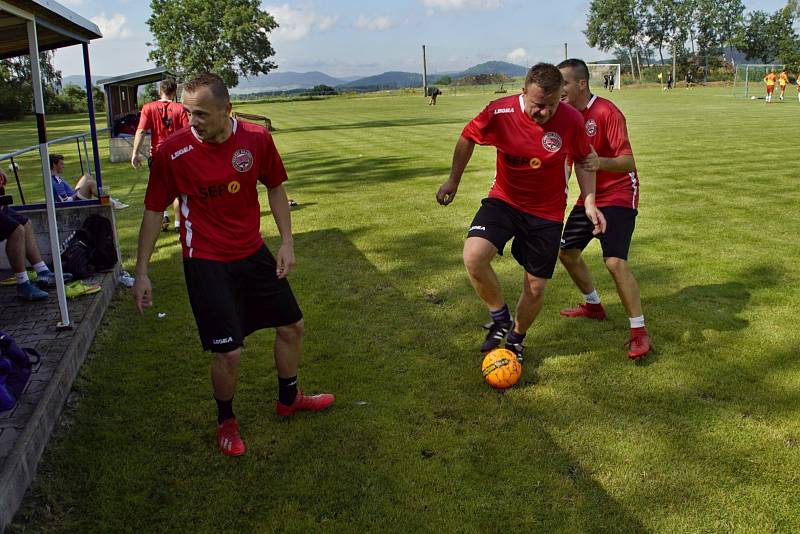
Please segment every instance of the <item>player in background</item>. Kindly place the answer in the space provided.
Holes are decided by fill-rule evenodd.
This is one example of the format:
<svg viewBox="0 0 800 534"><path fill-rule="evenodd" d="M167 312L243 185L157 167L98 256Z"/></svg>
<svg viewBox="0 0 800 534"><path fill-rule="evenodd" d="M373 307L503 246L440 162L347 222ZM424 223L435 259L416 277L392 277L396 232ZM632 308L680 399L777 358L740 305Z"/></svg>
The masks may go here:
<svg viewBox="0 0 800 534"><path fill-rule="evenodd" d="M140 119L134 139L131 163L135 169L141 165L142 156L140 153L145 131L149 130L151 134L150 152L147 159L148 167L151 165L153 156L166 138L173 133L188 126L188 118L182 105L176 101L177 87L176 81L170 78L165 78L159 84L160 100L145 104L141 112ZM179 230L180 221L179 202L176 198L173 203L175 232ZM162 230L167 231L169 227L169 215L165 210L162 222Z"/></svg>
<svg viewBox="0 0 800 534"><path fill-rule="evenodd" d="M780 87L780 101L784 101L785 90L788 83L788 74L785 69L780 72L778 83Z"/></svg>
<svg viewBox="0 0 800 534"><path fill-rule="evenodd" d="M274 409L279 416L288 417L299 411L318 411L329 407L335 400L332 394L308 396L298 389L297 378L304 326L301 312L287 280L295 262L289 204L283 182L287 180L286 171L270 134L261 126L237 121L230 117L231 105L227 88L219 75L201 74L184 85L183 103L190 117L191 127L180 130L164 142L154 156L145 199L145 210L140 230L133 298L139 312L153 304L148 265L158 236L163 211L176 197L180 198L182 214L181 238L186 286L203 349L214 354L211 367L212 388L217 407L217 440L220 451L225 455L238 456L246 453L233 410L233 402L245 336L259 329L276 328L273 353L278 377L278 397ZM257 187L259 182L267 187L267 199L282 240L275 258L267 248L260 233L261 212Z"/></svg>
<svg viewBox="0 0 800 534"><path fill-rule="evenodd" d="M764 81L766 84L766 93L767 91L766 100L767 103L771 103L771 100L775 85L776 81L776 75L774 70L765 76Z"/></svg>
<svg viewBox="0 0 800 534"><path fill-rule="evenodd" d="M561 243L560 260L583 295L585 302L573 308L562 310L560 315L603 320L606 314L593 283L588 266L581 257L582 251L594 237L598 238L602 248L604 262L616 285L618 293L629 317L630 333L629 359L637 359L646 355L652 349L642 310L639 287L627 261L631 238L634 230L639 198L639 180L623 114L612 102L591 93L589 86L589 72L584 61L577 59L568 59L558 65L565 80L563 100L579 110L583 117L585 129L594 151L584 164L584 169L596 171L596 205L607 221L608 228L605 233L594 236L592 222L587 218L582 195L566 221Z"/></svg>
<svg viewBox="0 0 800 534"><path fill-rule="evenodd" d="M552 277L557 258L567 194L566 187L569 176L567 157L582 162L592 154L580 114L572 107L560 104L563 77L554 65L539 63L529 70L521 93L493 101L464 128L455 146L450 176L437 191L437 201L445 207L452 202L476 144L496 146L496 178L469 228L463 251L464 264L473 287L488 309L491 321L486 327L489 331L481 348L481 352L489 352L505 342L505 347L522 359L524 338L542 307L547 280ZM523 291L518 301L513 321L491 262L512 238L511 254L524 269ZM605 231L605 221L594 205L595 173L576 166L576 175L586 202L586 212L595 234Z"/></svg>

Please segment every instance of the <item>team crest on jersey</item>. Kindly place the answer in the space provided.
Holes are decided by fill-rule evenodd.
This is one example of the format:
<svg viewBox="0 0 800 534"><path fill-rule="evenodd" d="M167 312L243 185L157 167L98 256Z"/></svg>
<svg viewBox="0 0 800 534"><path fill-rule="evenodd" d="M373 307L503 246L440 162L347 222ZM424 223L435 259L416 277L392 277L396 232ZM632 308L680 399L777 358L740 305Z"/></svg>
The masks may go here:
<svg viewBox="0 0 800 534"><path fill-rule="evenodd" d="M245 172L249 171L252 167L253 163L253 155L249 150L245 149L238 149L234 154L232 158L232 164L235 170L239 172Z"/></svg>
<svg viewBox="0 0 800 534"><path fill-rule="evenodd" d="M555 132L547 132L542 138L542 144L545 150L553 153L558 151L562 146L562 140L560 136Z"/></svg>
<svg viewBox="0 0 800 534"><path fill-rule="evenodd" d="M585 124L586 134L589 136L595 136L597 132L597 125L594 119L589 119Z"/></svg>

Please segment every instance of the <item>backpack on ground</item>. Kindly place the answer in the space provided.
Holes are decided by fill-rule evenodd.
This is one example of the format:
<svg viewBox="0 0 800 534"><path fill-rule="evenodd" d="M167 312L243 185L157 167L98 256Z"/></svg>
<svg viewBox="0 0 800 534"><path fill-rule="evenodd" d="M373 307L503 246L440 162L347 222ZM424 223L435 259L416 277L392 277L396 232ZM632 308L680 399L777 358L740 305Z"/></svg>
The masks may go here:
<svg viewBox="0 0 800 534"><path fill-rule="evenodd" d="M66 241L63 246L63 251L61 254L61 259L63 272L68 272L72 274L75 279L82 279L88 277L93 271L93 267L91 263L91 249L90 245L91 237L84 229L77 229Z"/></svg>
<svg viewBox="0 0 800 534"><path fill-rule="evenodd" d="M40 361L41 356L36 350L29 348L20 348L11 336L0 330L0 411L6 411L15 407L26 386L32 371L32 366Z"/></svg>
<svg viewBox="0 0 800 534"><path fill-rule="evenodd" d="M82 229L88 234L90 241L88 244L90 248L90 263L93 267L95 271L107 271L112 269L117 263L118 259L117 252L114 240L114 235L111 221L107 218L96 214L88 216L83 224Z"/></svg>

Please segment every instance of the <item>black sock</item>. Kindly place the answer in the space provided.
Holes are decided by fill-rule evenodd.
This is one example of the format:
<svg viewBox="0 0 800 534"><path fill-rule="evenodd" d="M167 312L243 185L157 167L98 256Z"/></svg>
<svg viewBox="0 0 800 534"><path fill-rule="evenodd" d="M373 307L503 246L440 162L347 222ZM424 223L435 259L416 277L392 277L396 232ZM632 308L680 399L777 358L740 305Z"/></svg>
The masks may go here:
<svg viewBox="0 0 800 534"><path fill-rule="evenodd" d="M215 400L217 404L218 414L218 423L220 424L228 419L234 418L233 407L232 409L233 398L227 401L218 400L215 396Z"/></svg>
<svg viewBox="0 0 800 534"><path fill-rule="evenodd" d="M525 333L518 333L513 330L507 335L507 343L512 344L521 344L524 339L526 335Z"/></svg>
<svg viewBox="0 0 800 534"><path fill-rule="evenodd" d="M294 403L297 393L297 375L289 378L284 378L278 377L279 393L279 402L284 405L288 406Z"/></svg>
<svg viewBox="0 0 800 534"><path fill-rule="evenodd" d="M498 310L489 312L494 323L510 323L511 319L510 312L507 304L504 304L502 308Z"/></svg>

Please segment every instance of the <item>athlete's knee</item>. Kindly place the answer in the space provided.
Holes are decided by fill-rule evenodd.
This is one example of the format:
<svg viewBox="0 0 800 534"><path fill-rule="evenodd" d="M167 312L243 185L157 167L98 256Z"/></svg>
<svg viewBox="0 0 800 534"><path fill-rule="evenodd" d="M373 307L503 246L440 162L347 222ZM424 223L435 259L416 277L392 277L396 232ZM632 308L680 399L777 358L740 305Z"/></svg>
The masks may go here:
<svg viewBox="0 0 800 534"><path fill-rule="evenodd" d="M526 273L525 275L524 292L531 298L538 299L543 297L547 282L547 279L539 277Z"/></svg>
<svg viewBox="0 0 800 534"><path fill-rule="evenodd" d="M304 330L304 322L301 318L300 320L289 325L279 327L275 330L277 335L284 343L293 344L299 342L303 336Z"/></svg>
<svg viewBox="0 0 800 534"><path fill-rule="evenodd" d="M610 273L615 276L625 274L629 269L627 260L619 258L613 257L605 257L604 261L607 268Z"/></svg>
<svg viewBox="0 0 800 534"><path fill-rule="evenodd" d="M215 353L215 358L219 361L229 366L238 366L241 358L241 349L240 347L231 351L219 353Z"/></svg>
<svg viewBox="0 0 800 534"><path fill-rule="evenodd" d="M580 259L581 251L577 249L559 249L559 258L562 263L567 266L574 265Z"/></svg>
<svg viewBox="0 0 800 534"><path fill-rule="evenodd" d="M486 247L478 243L472 242L468 240L465 244L463 252L463 259L465 267L470 275L474 275L478 274L491 264L492 254L487 253Z"/></svg>
<svg viewBox="0 0 800 534"><path fill-rule="evenodd" d="M7 239L8 244L16 242L25 240L25 226L21 225L17 225L17 226L10 234Z"/></svg>

